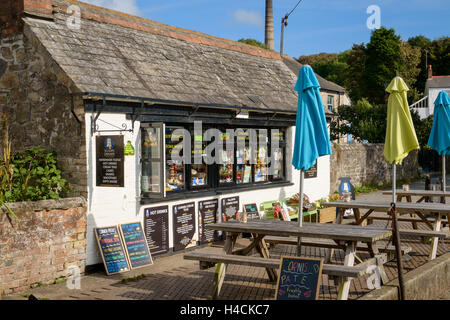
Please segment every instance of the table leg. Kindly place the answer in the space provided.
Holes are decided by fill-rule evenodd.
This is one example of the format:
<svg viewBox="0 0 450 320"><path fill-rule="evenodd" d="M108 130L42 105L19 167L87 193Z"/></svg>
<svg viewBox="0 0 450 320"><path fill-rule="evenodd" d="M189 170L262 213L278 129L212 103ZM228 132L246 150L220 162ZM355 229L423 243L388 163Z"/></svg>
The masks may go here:
<svg viewBox="0 0 450 320"><path fill-rule="evenodd" d="M257 241L257 242L255 246L256 249L262 258L268 259L270 258L270 254L266 243L265 242L263 237L258 237L254 240ZM272 281L272 282L277 280L277 272L273 269L269 268L265 268L268 275L270 281Z"/></svg>
<svg viewBox="0 0 450 320"><path fill-rule="evenodd" d="M219 296L221 288L223 284L226 272L227 266L227 264L223 263L218 263L217 265L215 274L213 282L213 286L214 290L212 295L212 299L216 300ZM225 243L223 250L226 254L232 254L233 249L238 236L238 234L232 233L227 235Z"/></svg>
<svg viewBox="0 0 450 320"><path fill-rule="evenodd" d="M373 243L366 243L368 247L370 256L374 258L376 258L379 274L381 278L381 283L384 284L388 283L389 281L384 268L384 263L387 261L383 261L379 252L379 250L377 246Z"/></svg>
<svg viewBox="0 0 450 320"><path fill-rule="evenodd" d="M429 258L430 261L435 259L437 254L437 250L439 238L435 237L433 239L432 237L431 248ZM434 224L434 231L440 231L441 229L441 227L442 217L440 213L438 213Z"/></svg>
<svg viewBox="0 0 450 320"><path fill-rule="evenodd" d="M347 300L350 286L352 278L343 277L340 282L338 290L338 300ZM351 243L347 245L345 252L344 266L353 266L354 264L356 248L356 244L355 242L351 242Z"/></svg>

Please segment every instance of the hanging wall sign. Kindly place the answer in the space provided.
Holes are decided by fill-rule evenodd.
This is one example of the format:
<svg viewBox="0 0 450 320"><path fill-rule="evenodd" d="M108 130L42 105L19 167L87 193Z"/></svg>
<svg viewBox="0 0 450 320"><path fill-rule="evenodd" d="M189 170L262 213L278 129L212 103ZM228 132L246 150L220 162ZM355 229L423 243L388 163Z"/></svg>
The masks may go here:
<svg viewBox="0 0 450 320"><path fill-rule="evenodd" d="M222 199L221 205L222 221L223 222L237 220L239 220L239 196L228 198Z"/></svg>
<svg viewBox="0 0 450 320"><path fill-rule="evenodd" d="M316 162L309 170L305 170L304 173L305 180L306 179L317 178L318 174L318 169L317 160Z"/></svg>
<svg viewBox="0 0 450 320"><path fill-rule="evenodd" d="M195 231L195 202L173 206L173 221L174 251L183 250L190 247L195 246L197 243Z"/></svg>
<svg viewBox="0 0 450 320"><path fill-rule="evenodd" d="M136 223L121 224L119 227L127 254L130 266L134 269L154 264L149 250L147 241L145 237L141 222L134 222Z"/></svg>
<svg viewBox="0 0 450 320"><path fill-rule="evenodd" d="M105 187L124 187L124 137L120 135L121 136L96 136L96 186Z"/></svg>
<svg viewBox="0 0 450 320"><path fill-rule="evenodd" d="M129 271L130 270L125 252L117 226L112 226L108 227L96 228L94 230L99 248L101 256L105 266L106 271L108 275Z"/></svg>
<svg viewBox="0 0 450 320"><path fill-rule="evenodd" d="M205 227L206 225L216 223L217 221L218 204L218 199L213 199L215 200L200 201L198 205L199 215L199 229L200 241L202 244L212 242L218 240L218 232L214 230L206 230Z"/></svg>
<svg viewBox="0 0 450 320"><path fill-rule="evenodd" d="M160 207L149 208L145 209L144 220L145 235L152 255L160 254L165 253L169 250L169 236L168 225L169 211L168 206L162 206Z"/></svg>

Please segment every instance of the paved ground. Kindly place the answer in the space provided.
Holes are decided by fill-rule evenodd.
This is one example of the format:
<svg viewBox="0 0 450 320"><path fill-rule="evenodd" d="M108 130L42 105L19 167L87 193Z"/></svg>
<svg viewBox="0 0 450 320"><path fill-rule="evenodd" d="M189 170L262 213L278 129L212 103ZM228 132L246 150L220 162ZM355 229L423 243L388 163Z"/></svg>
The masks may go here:
<svg viewBox="0 0 450 320"><path fill-rule="evenodd" d="M210 297L214 272L214 268L206 270L199 270L198 262L184 260L182 253L163 257L154 257L154 265L118 275L108 276L102 271L82 276L80 289L68 289L66 283L51 285L33 289L23 295L11 295L3 298L9 300L26 299L25 294L32 294L40 299L59 300L205 300ZM228 270L222 290L221 300L258 300L273 299L275 292L275 284L268 281L264 268L253 268L231 265ZM404 263L405 273L427 263L429 245L421 243L418 239L402 238L402 245L408 245L412 247L414 252L410 254L411 259ZM327 275L323 275L320 296L321 300L335 300L337 295L337 287L333 280L328 279ZM357 299L369 291L366 276L352 281L349 299ZM293 255L296 247L280 245L271 250L271 256ZM390 200L390 196L384 196L379 192L356 196L358 200ZM302 254L313 257L325 257L325 249L304 247ZM386 272L390 280L397 277L396 262L391 262L386 265ZM439 244L438 256L448 252L450 240ZM222 244L218 243L200 250L220 251ZM343 261L344 253L340 250L336 250L334 257L335 261ZM423 183L411 185L411 189L423 189ZM237 246L244 246L249 239L239 239ZM411 223L402 223L401 228L411 228ZM377 222L377 226L385 227L387 222ZM450 301L450 293L441 298ZM139 275L145 275L144 279L136 279Z"/></svg>

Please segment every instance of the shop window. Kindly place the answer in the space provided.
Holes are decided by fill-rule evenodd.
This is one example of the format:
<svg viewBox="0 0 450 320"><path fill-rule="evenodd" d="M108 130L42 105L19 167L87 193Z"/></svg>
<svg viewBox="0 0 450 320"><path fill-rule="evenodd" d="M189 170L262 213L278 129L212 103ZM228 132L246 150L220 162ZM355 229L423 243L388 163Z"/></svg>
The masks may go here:
<svg viewBox="0 0 450 320"><path fill-rule="evenodd" d="M285 154L286 146L284 130L273 129L226 127L217 128L222 134L216 137L221 137L222 147L214 150L214 154L207 155L208 146L212 141L204 139L207 128L203 128L202 134L195 133L192 125L164 124L143 124L142 133L142 167L141 186L142 196L151 198L168 196L171 194L202 190L213 190L231 187L249 187L263 183L278 182L285 180ZM218 161L207 161L207 156L213 157ZM190 161L186 161L185 155L191 157ZM272 140L277 143L272 144Z"/></svg>

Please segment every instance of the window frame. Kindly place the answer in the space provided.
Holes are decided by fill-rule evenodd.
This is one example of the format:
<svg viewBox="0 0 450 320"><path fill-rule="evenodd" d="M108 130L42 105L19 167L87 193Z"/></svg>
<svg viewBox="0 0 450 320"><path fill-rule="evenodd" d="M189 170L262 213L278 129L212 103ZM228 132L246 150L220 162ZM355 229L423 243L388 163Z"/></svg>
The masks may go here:
<svg viewBox="0 0 450 320"><path fill-rule="evenodd" d="M187 195L199 192L219 192L229 190L230 188L239 189L257 189L261 187L273 184L288 183L287 174L287 160L286 155L288 147L287 139L288 127L265 127L248 125L244 127L243 125L222 125L218 126L208 125L204 125L202 133L209 128L218 128L224 135L227 129L235 130L240 128L247 132L248 129L267 130L267 160L270 160L273 156L271 148L272 134L272 130L278 130L283 133L283 140L279 142L279 147L282 151L282 170L279 178L274 178L274 176L270 175L269 166L267 166L268 177L266 181L255 182L255 178L256 164L250 164L251 168L251 178L249 183L236 183L237 165L237 135L234 136L233 167L233 177L232 182L226 183L220 183L220 175L219 177L220 164L216 163L207 165L207 183L203 186L192 186L192 178L193 142L195 138L193 135L193 123L169 122L164 122L163 143L164 156L163 171L163 195L158 199L163 199L185 194ZM166 190L166 169L167 164L166 153L166 127L184 128L191 133L191 164L184 164L184 189L180 190ZM141 198L146 199L155 199L155 197L149 197L148 194L141 191ZM144 122L140 127L152 126L152 122ZM259 147L259 130L257 136ZM256 157L258 150L254 150ZM142 166L140 175L142 179Z"/></svg>

